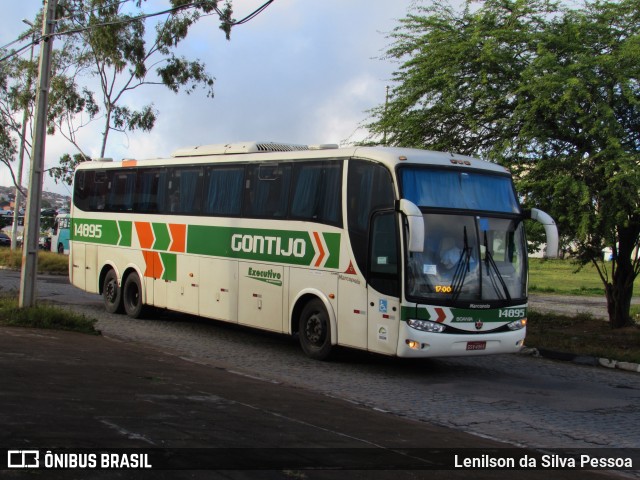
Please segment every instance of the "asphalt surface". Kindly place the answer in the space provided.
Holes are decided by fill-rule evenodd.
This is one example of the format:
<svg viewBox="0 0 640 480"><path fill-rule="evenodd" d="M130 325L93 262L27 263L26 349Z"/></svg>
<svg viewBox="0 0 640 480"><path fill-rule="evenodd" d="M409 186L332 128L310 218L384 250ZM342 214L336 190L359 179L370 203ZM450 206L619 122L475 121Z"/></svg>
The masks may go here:
<svg viewBox="0 0 640 480"><path fill-rule="evenodd" d="M127 470L62 470L36 471L44 478L147 478L223 478L512 478L514 471L476 471L454 467L454 455L470 448L477 456L508 447L497 442L445 428L401 418L358 405L281 384L264 381L210 365L202 365L134 343L127 343L108 338L67 332L3 327L0 331L0 445L15 450L40 448L55 453L62 450L126 448L128 452L151 452L151 464L161 468L208 468L208 471L176 470L131 471ZM604 478L605 472L554 470L553 478ZM550 472L519 470L519 478L540 478ZM1 478L16 478L29 473L13 469L0 471ZM186 456L182 464L168 461L160 454L182 454ZM510 450L498 450L498 455L507 456Z"/></svg>

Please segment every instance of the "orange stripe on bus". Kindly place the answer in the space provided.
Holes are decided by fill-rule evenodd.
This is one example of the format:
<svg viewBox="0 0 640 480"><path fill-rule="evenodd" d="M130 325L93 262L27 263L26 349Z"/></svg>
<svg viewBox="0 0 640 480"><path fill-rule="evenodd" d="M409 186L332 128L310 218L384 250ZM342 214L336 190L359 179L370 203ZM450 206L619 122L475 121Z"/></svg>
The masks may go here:
<svg viewBox="0 0 640 480"><path fill-rule="evenodd" d="M144 276L157 279L161 278L163 273L164 268L161 261L159 252L143 250L143 255L146 265Z"/></svg>
<svg viewBox="0 0 640 480"><path fill-rule="evenodd" d="M322 243L319 235L318 232L312 232L314 237L316 241L317 246L319 250L319 255L317 260L314 266L319 267L322 263L322 262L325 257L326 253L322 245Z"/></svg>
<svg viewBox="0 0 640 480"><path fill-rule="evenodd" d="M172 241L169 247L169 251L173 252L184 253L186 248L186 224L169 224Z"/></svg>
<svg viewBox="0 0 640 480"><path fill-rule="evenodd" d="M137 166L137 160L123 160L122 162L122 166L125 167L132 167Z"/></svg>
<svg viewBox="0 0 640 480"><path fill-rule="evenodd" d="M137 234L140 244L141 248L146 249L151 249L154 242L154 236L152 228L150 222L135 222L135 226Z"/></svg>

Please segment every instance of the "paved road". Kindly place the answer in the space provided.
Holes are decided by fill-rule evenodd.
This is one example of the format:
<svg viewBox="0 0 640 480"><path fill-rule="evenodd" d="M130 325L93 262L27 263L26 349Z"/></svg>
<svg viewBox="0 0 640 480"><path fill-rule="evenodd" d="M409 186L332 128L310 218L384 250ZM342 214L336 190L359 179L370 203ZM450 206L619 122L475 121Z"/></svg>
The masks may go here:
<svg viewBox="0 0 640 480"><path fill-rule="evenodd" d="M156 347L198 364L219 366L245 375L288 385L346 400L399 416L444 426L517 445L539 448L640 447L640 374L556 362L518 355L412 361L376 356L354 351L342 351L331 363L308 360L293 339L217 322L205 321L181 315L161 313L152 319L133 321L124 316L106 314L101 307L100 298L74 289L62 277L42 277L39 284L40 297L60 303L99 319L98 326L105 335ZM0 287L5 290L17 286L17 273L4 271L0 273Z"/></svg>
<svg viewBox="0 0 640 480"><path fill-rule="evenodd" d="M587 313L600 318L607 319L608 315L607 311L606 300L604 296L594 297L576 297L556 295L546 295L536 294L530 296L529 301L530 308L542 312L552 312L570 315L574 315L582 313ZM632 304L636 305L640 304L640 297L632 298Z"/></svg>

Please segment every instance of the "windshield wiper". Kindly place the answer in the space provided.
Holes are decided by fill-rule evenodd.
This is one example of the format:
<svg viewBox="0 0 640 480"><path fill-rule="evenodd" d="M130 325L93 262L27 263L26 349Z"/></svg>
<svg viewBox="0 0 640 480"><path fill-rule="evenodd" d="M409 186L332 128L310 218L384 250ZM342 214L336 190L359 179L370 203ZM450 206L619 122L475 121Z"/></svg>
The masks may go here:
<svg viewBox="0 0 640 480"><path fill-rule="evenodd" d="M466 226L464 226L463 234L464 238L464 245L459 259L456 265L452 281L452 297L453 301L456 301L462 290L466 276L470 269L471 248L469 247Z"/></svg>
<svg viewBox="0 0 640 480"><path fill-rule="evenodd" d="M501 275L498 267L494 260L492 255L488 247L487 234L485 230L484 235L485 257L485 264L487 268L487 275L491 278L491 283L499 297L502 296L496 283L495 279L496 277L499 281L505 296L506 300L511 300L511 297L508 288ZM490 273L494 272L495 276Z"/></svg>

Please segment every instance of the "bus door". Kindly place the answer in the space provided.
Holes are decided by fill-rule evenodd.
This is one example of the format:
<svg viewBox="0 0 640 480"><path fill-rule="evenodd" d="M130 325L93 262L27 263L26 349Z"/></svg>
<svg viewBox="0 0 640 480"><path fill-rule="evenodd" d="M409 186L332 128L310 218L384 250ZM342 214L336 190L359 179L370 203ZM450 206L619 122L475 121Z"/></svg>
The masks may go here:
<svg viewBox="0 0 640 480"><path fill-rule="evenodd" d="M97 256L97 246L92 244L87 244L74 242L71 261L72 261L72 284L89 292L98 293Z"/></svg>
<svg viewBox="0 0 640 480"><path fill-rule="evenodd" d="M237 323L238 293L238 262L233 260L210 258L203 258L200 262L200 288L199 309L200 315L231 322Z"/></svg>
<svg viewBox="0 0 640 480"><path fill-rule="evenodd" d="M200 269L199 258L187 255L179 255L176 261L176 280L168 282L166 291L167 299L167 308L179 311L197 315L199 314L199 287ZM163 280L154 280L157 282Z"/></svg>
<svg viewBox="0 0 640 480"><path fill-rule="evenodd" d="M337 316L338 332L338 340L341 345L364 349L367 349L367 320L368 310L366 306L368 302L366 283L356 273L352 263L349 270L343 273L338 276L338 312Z"/></svg>
<svg viewBox="0 0 640 480"><path fill-rule="evenodd" d="M283 297L286 284L284 267L278 265L243 262L239 262L238 317L239 323L260 328L279 332L283 332Z"/></svg>
<svg viewBox="0 0 640 480"><path fill-rule="evenodd" d="M399 287L401 274L398 245L397 214L390 209L374 214L371 221L368 269L368 350L381 353L395 354L397 349L400 317Z"/></svg>

